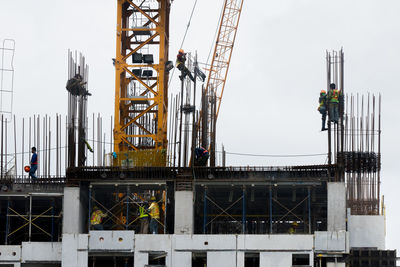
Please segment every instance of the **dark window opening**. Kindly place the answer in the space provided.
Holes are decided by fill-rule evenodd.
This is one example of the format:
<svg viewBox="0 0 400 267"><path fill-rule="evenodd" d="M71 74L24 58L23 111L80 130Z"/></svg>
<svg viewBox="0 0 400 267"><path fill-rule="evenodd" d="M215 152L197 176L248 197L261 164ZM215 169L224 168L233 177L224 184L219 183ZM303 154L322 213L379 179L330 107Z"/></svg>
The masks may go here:
<svg viewBox="0 0 400 267"><path fill-rule="evenodd" d="M245 253L245 267L260 267L260 254L258 253Z"/></svg>
<svg viewBox="0 0 400 267"><path fill-rule="evenodd" d="M192 267L207 267L207 254L205 253L192 253Z"/></svg>
<svg viewBox="0 0 400 267"><path fill-rule="evenodd" d="M297 266L310 265L310 258L309 254L293 254L292 257L292 264L293 266Z"/></svg>

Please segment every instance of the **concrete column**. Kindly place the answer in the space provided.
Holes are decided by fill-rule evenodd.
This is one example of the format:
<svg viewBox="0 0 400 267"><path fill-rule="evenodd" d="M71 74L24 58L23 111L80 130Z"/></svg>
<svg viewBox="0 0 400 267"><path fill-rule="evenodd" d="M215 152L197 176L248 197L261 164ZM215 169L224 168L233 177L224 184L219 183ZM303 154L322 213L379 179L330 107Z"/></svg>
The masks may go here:
<svg viewBox="0 0 400 267"><path fill-rule="evenodd" d="M69 267L69 266L80 267L88 267L88 234L63 234L62 251L62 266Z"/></svg>
<svg viewBox="0 0 400 267"><path fill-rule="evenodd" d="M174 234L193 234L194 223L193 212L193 191L176 191L175 194L175 229Z"/></svg>
<svg viewBox="0 0 400 267"><path fill-rule="evenodd" d="M292 253L288 252L261 252L260 255L260 266L265 267L291 267L292 265Z"/></svg>
<svg viewBox="0 0 400 267"><path fill-rule="evenodd" d="M192 252L175 252L172 256L172 265L167 267L191 267L192 263Z"/></svg>
<svg viewBox="0 0 400 267"><path fill-rule="evenodd" d="M134 267L143 267L148 264L148 260L149 256L148 253L135 252L134 255Z"/></svg>
<svg viewBox="0 0 400 267"><path fill-rule="evenodd" d="M328 190L328 223L327 221L328 226L328 230L333 232L346 230L346 190L344 182L329 182L327 190Z"/></svg>
<svg viewBox="0 0 400 267"><path fill-rule="evenodd" d="M236 254L237 263L236 267L245 267L245 252L241 251L237 251Z"/></svg>
<svg viewBox="0 0 400 267"><path fill-rule="evenodd" d="M80 195L80 187L64 187L63 211L63 234L72 234L83 233L85 221L87 217L83 210L84 203L81 202Z"/></svg>
<svg viewBox="0 0 400 267"><path fill-rule="evenodd" d="M229 267L236 267L236 252L234 251L214 251L212 252L207 252L207 267L222 267L220 266Z"/></svg>

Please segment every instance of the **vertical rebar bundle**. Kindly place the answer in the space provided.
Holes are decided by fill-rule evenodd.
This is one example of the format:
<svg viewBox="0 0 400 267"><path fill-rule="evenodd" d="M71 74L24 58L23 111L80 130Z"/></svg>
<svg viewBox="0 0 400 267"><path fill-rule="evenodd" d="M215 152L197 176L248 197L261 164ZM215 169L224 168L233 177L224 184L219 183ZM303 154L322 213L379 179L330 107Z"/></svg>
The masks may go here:
<svg viewBox="0 0 400 267"><path fill-rule="evenodd" d="M68 85L74 83L69 91L68 112L68 167L81 166L85 166L86 156L86 148L85 150L87 135L86 137L87 121L87 98L88 94L86 89L88 85L88 67L85 63L85 57L81 54L79 54L79 59L75 51L75 58L70 50L68 53L68 79L67 88L68 90ZM76 148L78 152L76 155ZM76 157L77 155L77 163L76 161Z"/></svg>
<svg viewBox="0 0 400 267"><path fill-rule="evenodd" d="M359 215L375 215L380 213L380 180L381 158L380 144L381 128L381 96L370 95L364 96L365 95L351 95L346 97L347 101L345 118L344 153L338 156L342 157L346 174L347 193L348 205L351 209L352 214Z"/></svg>

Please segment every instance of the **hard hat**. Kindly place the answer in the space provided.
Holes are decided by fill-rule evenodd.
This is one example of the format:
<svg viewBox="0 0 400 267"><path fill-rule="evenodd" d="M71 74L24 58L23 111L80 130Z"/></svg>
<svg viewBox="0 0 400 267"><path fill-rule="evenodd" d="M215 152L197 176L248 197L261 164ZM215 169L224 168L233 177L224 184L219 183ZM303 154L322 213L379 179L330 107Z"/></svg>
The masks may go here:
<svg viewBox="0 0 400 267"><path fill-rule="evenodd" d="M293 226L298 226L298 223L297 222L293 222L292 225Z"/></svg>
<svg viewBox="0 0 400 267"><path fill-rule="evenodd" d="M185 50L181 49L180 48L179 53L183 53L182 54L185 52L183 51Z"/></svg>
<svg viewBox="0 0 400 267"><path fill-rule="evenodd" d="M24 169L24 171L28 173L30 170L30 166L25 166Z"/></svg>
<svg viewBox="0 0 400 267"><path fill-rule="evenodd" d="M94 205L93 210L99 210L99 209L96 205L95 207Z"/></svg>
<svg viewBox="0 0 400 267"><path fill-rule="evenodd" d="M322 94L326 94L326 91L325 90L321 90L320 93Z"/></svg>
<svg viewBox="0 0 400 267"><path fill-rule="evenodd" d="M151 200L156 200L155 196L153 196L152 195Z"/></svg>

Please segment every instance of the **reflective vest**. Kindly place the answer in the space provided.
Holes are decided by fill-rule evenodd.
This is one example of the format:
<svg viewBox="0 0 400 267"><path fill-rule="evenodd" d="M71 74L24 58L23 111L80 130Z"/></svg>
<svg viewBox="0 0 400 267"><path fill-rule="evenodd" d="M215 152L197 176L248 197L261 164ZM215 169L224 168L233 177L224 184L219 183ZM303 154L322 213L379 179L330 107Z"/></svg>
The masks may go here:
<svg viewBox="0 0 400 267"><path fill-rule="evenodd" d="M321 94L319 98L319 105L320 103L318 110L320 110L320 108L324 107L326 103L326 94Z"/></svg>
<svg viewBox="0 0 400 267"><path fill-rule="evenodd" d="M96 225L101 224L102 218L104 214L103 213L101 210L97 210L93 212L91 218L91 223L92 225Z"/></svg>
<svg viewBox="0 0 400 267"><path fill-rule="evenodd" d="M148 213L147 215L145 208L143 206L139 206L139 218L140 218L148 217Z"/></svg>
<svg viewBox="0 0 400 267"><path fill-rule="evenodd" d="M149 214L151 217L152 218L158 219L160 218L159 211L159 206L156 202L152 202L149 208Z"/></svg>
<svg viewBox="0 0 400 267"><path fill-rule="evenodd" d="M335 89L334 89L330 91L329 92L329 102L332 103L339 103L339 94L340 94L339 90Z"/></svg>

